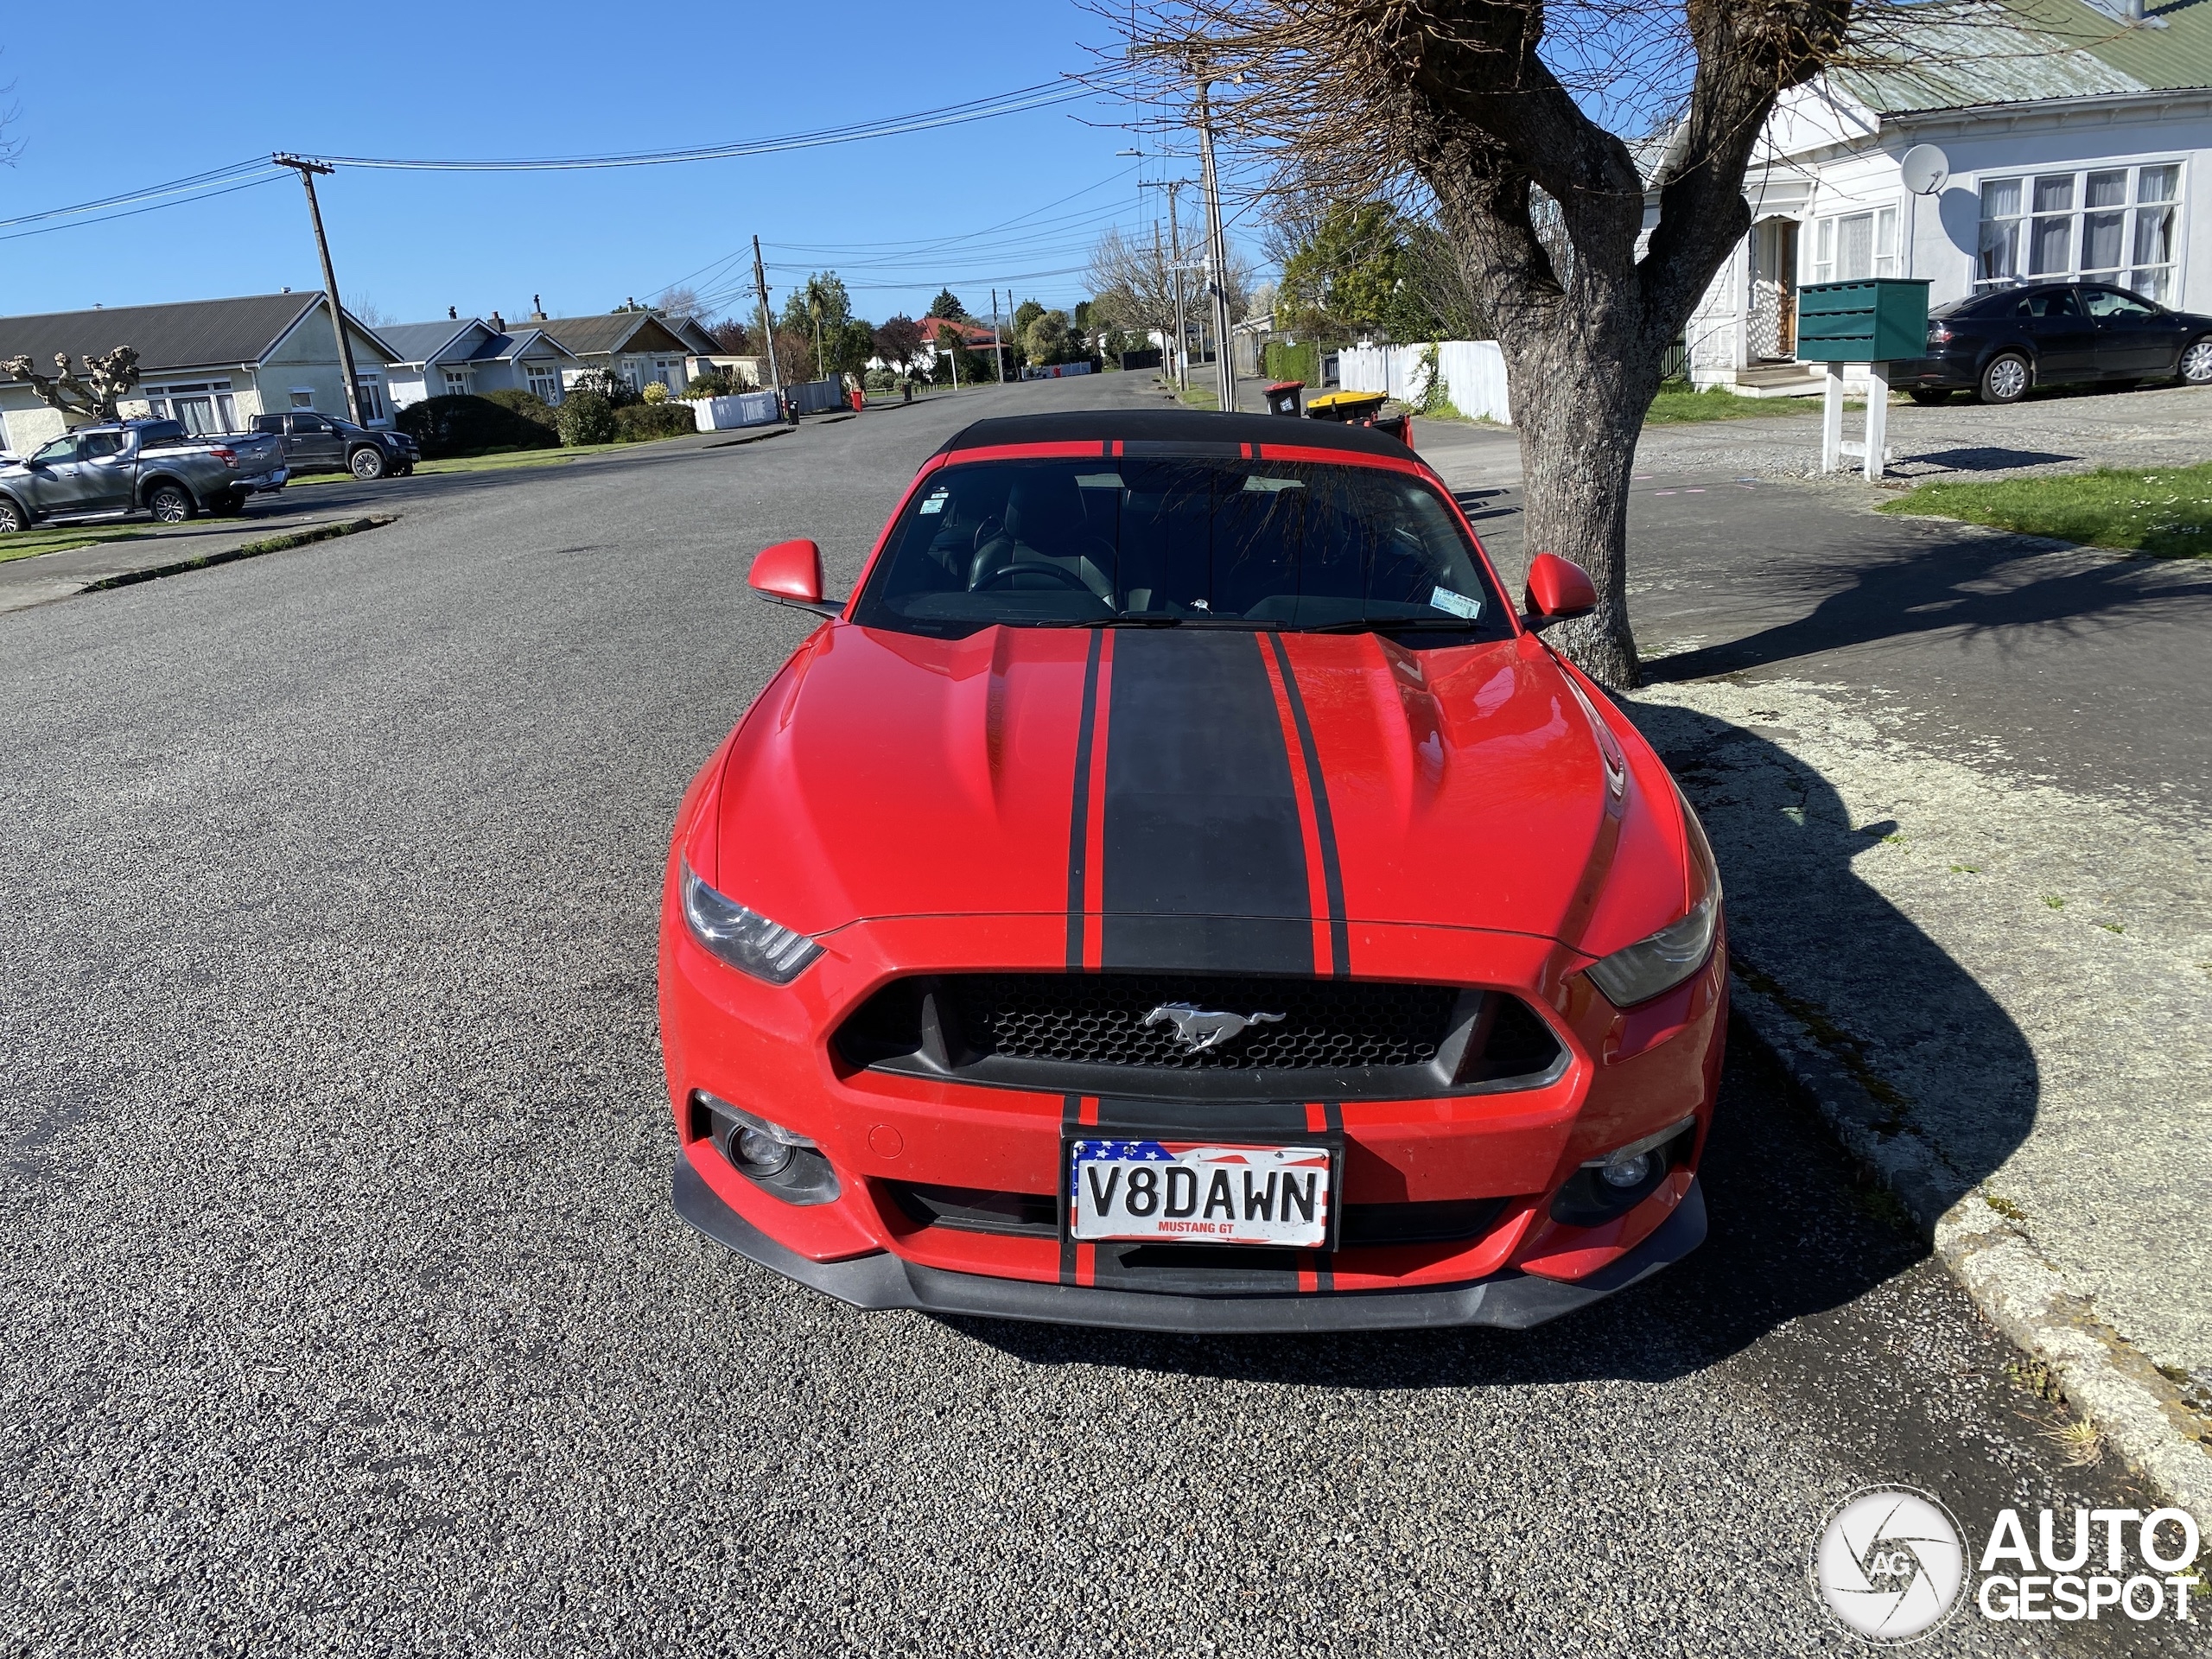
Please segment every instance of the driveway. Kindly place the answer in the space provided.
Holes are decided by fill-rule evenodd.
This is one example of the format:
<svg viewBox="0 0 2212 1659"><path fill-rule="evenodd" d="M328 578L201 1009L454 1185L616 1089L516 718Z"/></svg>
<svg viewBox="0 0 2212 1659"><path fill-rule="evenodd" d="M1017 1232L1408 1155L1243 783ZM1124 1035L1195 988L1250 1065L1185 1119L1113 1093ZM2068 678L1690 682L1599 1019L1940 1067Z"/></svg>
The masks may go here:
<svg viewBox="0 0 2212 1659"><path fill-rule="evenodd" d="M426 491L386 530L0 617L0 908L10 918L10 995L0 1064L0 1624L10 1654L398 1653L1756 1654L1840 1649L1803 1578L1811 1530L1835 1499L1874 1481L1936 1490L1980 1536L2001 1505L2151 1506L2113 1459L2068 1468L2050 1440L2060 1415L1778 1083L1738 1049L1706 1169L1714 1236L1681 1268L1584 1316L1538 1330L1250 1341L1157 1338L853 1313L752 1267L683 1227L667 1198L671 1130L655 1047L653 934L667 830L683 786L809 625L745 592L751 553L786 536L818 538L842 586L914 467L968 416L1129 398L1112 379L984 391L762 444ZM2045 1651L2192 1651L2171 1624L2040 1626ZM2015 1650L1967 1616L1919 1649L1945 1656Z"/></svg>

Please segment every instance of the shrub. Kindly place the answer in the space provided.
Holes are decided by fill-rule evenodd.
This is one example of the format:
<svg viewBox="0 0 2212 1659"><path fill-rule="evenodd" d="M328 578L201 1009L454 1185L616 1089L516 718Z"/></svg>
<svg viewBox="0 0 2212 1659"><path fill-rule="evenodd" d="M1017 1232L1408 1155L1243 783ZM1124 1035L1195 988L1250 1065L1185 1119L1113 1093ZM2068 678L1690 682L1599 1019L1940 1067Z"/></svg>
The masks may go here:
<svg viewBox="0 0 2212 1659"><path fill-rule="evenodd" d="M1264 368L1267 375L1275 380L1300 380L1309 388L1319 389L1321 375L1319 347L1314 342L1307 341L1294 345L1281 341L1268 341L1264 349Z"/></svg>
<svg viewBox="0 0 2212 1659"><path fill-rule="evenodd" d="M480 394L483 397L543 428L549 432L557 434L557 417L554 409L531 391L519 389L500 389Z"/></svg>
<svg viewBox="0 0 2212 1659"><path fill-rule="evenodd" d="M665 402L643 403L613 411L620 441L637 442L683 435L697 430L695 413L688 405Z"/></svg>
<svg viewBox="0 0 2212 1659"><path fill-rule="evenodd" d="M690 398L707 397L734 395L744 390L732 372L726 369L715 369L709 373L694 377L688 384L683 395Z"/></svg>
<svg viewBox="0 0 2212 1659"><path fill-rule="evenodd" d="M658 381L652 381L645 385L640 395L645 404L660 404L667 402L670 395L665 385Z"/></svg>
<svg viewBox="0 0 2212 1659"><path fill-rule="evenodd" d="M639 395L624 379L609 370L591 370L580 376L570 390L588 391L601 397L610 408L618 409L635 404L640 401Z"/></svg>
<svg viewBox="0 0 2212 1659"><path fill-rule="evenodd" d="M603 395L594 391L574 390L568 394L557 414L560 442L570 446L599 444L614 442L619 435L618 414Z"/></svg>
<svg viewBox="0 0 2212 1659"><path fill-rule="evenodd" d="M498 450L550 447L559 442L550 429L488 397L468 395L449 395L429 398L397 411L397 424L416 438L426 460Z"/></svg>

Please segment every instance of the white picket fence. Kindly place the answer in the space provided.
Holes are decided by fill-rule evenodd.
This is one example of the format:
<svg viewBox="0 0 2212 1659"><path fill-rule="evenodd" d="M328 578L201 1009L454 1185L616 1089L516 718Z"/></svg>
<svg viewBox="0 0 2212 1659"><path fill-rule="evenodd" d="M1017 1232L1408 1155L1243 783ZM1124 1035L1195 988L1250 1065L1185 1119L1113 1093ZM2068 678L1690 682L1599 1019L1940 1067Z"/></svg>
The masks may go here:
<svg viewBox="0 0 2212 1659"><path fill-rule="evenodd" d="M1443 341L1435 349L1445 394L1461 415L1510 424L1510 408L1504 362L1497 343L1487 341ZM1430 348L1426 344L1344 348L1339 354L1339 384L1344 391L1382 391L1408 403L1419 403L1426 394L1429 372L1426 359Z"/></svg>
<svg viewBox="0 0 2212 1659"><path fill-rule="evenodd" d="M687 403L694 410L700 431L729 429L779 421L781 416L773 391L756 391L711 397L678 400Z"/></svg>

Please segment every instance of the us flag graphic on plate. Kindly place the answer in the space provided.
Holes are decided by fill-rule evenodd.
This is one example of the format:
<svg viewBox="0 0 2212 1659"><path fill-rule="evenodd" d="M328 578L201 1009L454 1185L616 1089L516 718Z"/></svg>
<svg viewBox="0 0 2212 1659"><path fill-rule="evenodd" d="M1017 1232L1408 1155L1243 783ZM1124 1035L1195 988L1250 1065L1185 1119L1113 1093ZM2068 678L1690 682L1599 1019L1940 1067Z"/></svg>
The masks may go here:
<svg viewBox="0 0 2212 1659"><path fill-rule="evenodd" d="M1224 1145L1172 1141L1098 1139L1073 1141L1070 1154L1071 1228L1078 1241L1166 1241L1319 1248L1327 1243L1332 1155L1325 1147Z"/></svg>

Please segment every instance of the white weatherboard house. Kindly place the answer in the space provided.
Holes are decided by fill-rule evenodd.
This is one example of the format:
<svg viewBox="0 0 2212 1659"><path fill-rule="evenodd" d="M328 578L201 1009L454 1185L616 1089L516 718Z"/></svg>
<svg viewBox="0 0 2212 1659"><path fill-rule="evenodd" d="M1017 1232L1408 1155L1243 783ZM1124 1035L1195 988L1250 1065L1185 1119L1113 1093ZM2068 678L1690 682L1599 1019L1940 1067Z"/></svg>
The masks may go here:
<svg viewBox="0 0 2212 1659"><path fill-rule="evenodd" d="M473 395L505 389L528 391L551 406L562 402L566 384L584 368L577 356L543 328L530 325L510 329L495 310L490 320L457 318L387 327L379 332L397 354L391 367L391 399L397 409L440 395Z"/></svg>
<svg viewBox="0 0 2212 1659"><path fill-rule="evenodd" d="M2177 308L2212 311L2212 0L2133 4L2126 0L1937 0L1884 13L1902 36L1869 43L1866 65L1835 71L1783 98L1771 117L1745 187L1755 225L1716 277L1685 332L1689 374L1695 383L1764 394L1816 389L1820 371L1796 360L1796 290L1803 283L1890 276L1928 279L1931 306L2017 282L2082 279L2113 283ZM1949 179L1932 198L1911 195L1900 174L1904 153L1919 143L1936 146L1948 162Z"/></svg>
<svg viewBox="0 0 2212 1659"><path fill-rule="evenodd" d="M305 408L344 416L347 409L336 337L323 295L288 293L0 318L0 360L28 354L40 373L50 373L55 353L67 351L79 370L83 358L128 346L138 351L141 383L119 405L122 414L177 419L194 432L239 431L257 415ZM63 416L37 398L30 385L0 376L0 448L24 454L67 429ZM364 416L372 426L391 423L385 372L393 351L378 334L348 315L346 321Z"/></svg>
<svg viewBox="0 0 2212 1659"><path fill-rule="evenodd" d="M696 362L715 351L715 343L693 320L641 309L553 320L534 314L527 322L559 341L576 359L567 377L571 381L586 370L610 371L640 393L647 384L659 382L672 394L682 394L697 369Z"/></svg>

